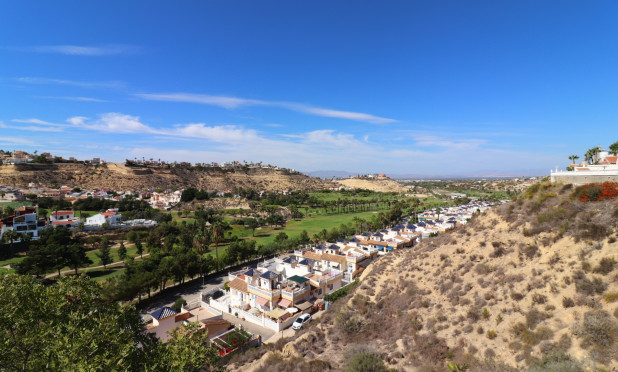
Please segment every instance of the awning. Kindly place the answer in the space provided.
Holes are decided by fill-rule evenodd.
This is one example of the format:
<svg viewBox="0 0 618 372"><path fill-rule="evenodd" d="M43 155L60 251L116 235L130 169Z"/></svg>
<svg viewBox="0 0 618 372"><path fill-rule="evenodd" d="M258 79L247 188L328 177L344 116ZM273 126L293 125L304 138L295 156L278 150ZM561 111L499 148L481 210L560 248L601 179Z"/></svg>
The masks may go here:
<svg viewBox="0 0 618 372"><path fill-rule="evenodd" d="M262 306L267 306L269 301L263 298L259 297L257 297L255 301L256 301L256 303Z"/></svg>
<svg viewBox="0 0 618 372"><path fill-rule="evenodd" d="M308 278L303 277L296 275L293 276L288 278L288 280L293 281L299 284L301 284L309 280Z"/></svg>
<svg viewBox="0 0 618 372"><path fill-rule="evenodd" d="M295 305L295 307L296 307L302 311L304 311L312 307L313 305L310 303L306 301L303 302Z"/></svg>
<svg viewBox="0 0 618 372"><path fill-rule="evenodd" d="M287 311L280 308L276 308L266 314L270 317L274 319L278 319L285 315L289 315L289 313Z"/></svg>
<svg viewBox="0 0 618 372"><path fill-rule="evenodd" d="M281 299L278 305L284 308L290 307L291 301L287 299Z"/></svg>

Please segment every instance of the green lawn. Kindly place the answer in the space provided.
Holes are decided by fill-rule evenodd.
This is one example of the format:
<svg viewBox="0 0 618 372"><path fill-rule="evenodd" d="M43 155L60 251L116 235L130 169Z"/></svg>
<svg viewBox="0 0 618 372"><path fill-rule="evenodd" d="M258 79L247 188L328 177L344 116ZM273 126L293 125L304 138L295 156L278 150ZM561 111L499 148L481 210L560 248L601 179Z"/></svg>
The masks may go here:
<svg viewBox="0 0 618 372"><path fill-rule="evenodd" d="M4 208L11 207L15 209L25 205L26 206L31 206L32 204L31 202L27 201L18 201L14 202L0 201L0 207Z"/></svg>

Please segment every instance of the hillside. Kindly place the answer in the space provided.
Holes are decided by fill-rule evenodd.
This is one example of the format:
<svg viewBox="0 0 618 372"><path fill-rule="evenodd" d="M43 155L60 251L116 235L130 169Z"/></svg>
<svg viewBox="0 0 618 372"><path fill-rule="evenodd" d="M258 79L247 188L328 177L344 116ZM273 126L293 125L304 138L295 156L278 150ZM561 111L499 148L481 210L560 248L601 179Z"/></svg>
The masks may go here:
<svg viewBox="0 0 618 372"><path fill-rule="evenodd" d="M358 286L306 329L297 333L287 345L280 343L255 351L253 362L250 355L230 366L228 370L293 371L346 368L355 355L377 355L390 368L400 371L449 371L447 363L459 364L460 370L479 371L558 371L617 370L618 364L618 269L614 259L617 255L618 204L616 200L583 203L574 198L572 186L536 185L517 200L476 217L464 227L424 241L413 249L397 251L381 258L364 273Z"/></svg>
<svg viewBox="0 0 618 372"><path fill-rule="evenodd" d="M141 190L153 188L182 188L190 186L201 188L211 191L216 190L222 191L236 187L251 188L262 191L297 190L315 190L330 187L332 183L298 173L293 174L286 171L270 169L245 169L241 168L233 169L209 168L195 169L177 168L132 168L119 163L111 163L96 165L70 164L46 164L8 165L0 166L0 185L24 187L33 182L46 186L77 186L88 189L106 187L115 190Z"/></svg>
<svg viewBox="0 0 618 372"><path fill-rule="evenodd" d="M359 188L366 189L378 192L404 192L409 191L398 182L391 179L366 179L350 178L348 179L336 180L335 182L345 187L350 188Z"/></svg>

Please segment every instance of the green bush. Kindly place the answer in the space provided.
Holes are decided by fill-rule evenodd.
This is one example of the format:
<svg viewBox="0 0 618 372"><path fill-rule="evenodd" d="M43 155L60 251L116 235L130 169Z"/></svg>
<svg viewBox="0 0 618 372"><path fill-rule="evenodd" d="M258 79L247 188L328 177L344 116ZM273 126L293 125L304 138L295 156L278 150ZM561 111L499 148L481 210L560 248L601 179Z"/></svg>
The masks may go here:
<svg viewBox="0 0 618 372"><path fill-rule="evenodd" d="M351 283L345 287L339 289L331 293L324 296L324 300L327 301L333 302L342 297L343 297L348 294L350 290L358 284L358 280L355 280L355 281Z"/></svg>
<svg viewBox="0 0 618 372"><path fill-rule="evenodd" d="M187 304L187 302L182 298L178 298L171 307L174 311L179 312L181 311L181 307Z"/></svg>
<svg viewBox="0 0 618 372"><path fill-rule="evenodd" d="M348 372L385 372L389 371L383 360L377 355L372 353L363 353L356 355L352 358L345 371Z"/></svg>

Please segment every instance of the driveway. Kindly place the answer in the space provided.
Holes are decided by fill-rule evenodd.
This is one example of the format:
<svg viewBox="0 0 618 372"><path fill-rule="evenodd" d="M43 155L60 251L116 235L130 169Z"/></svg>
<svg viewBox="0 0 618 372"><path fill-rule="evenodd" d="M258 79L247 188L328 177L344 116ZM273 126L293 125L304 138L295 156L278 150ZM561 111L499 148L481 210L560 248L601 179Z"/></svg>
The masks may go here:
<svg viewBox="0 0 618 372"><path fill-rule="evenodd" d="M148 314L162 307L173 305L177 299L182 298L188 303L199 300L201 293L206 293L218 288L222 288L228 277L227 273L208 279L202 286L202 280L195 280L192 284L173 287L166 290L165 295L159 294L158 297L145 308L140 311L143 314Z"/></svg>

